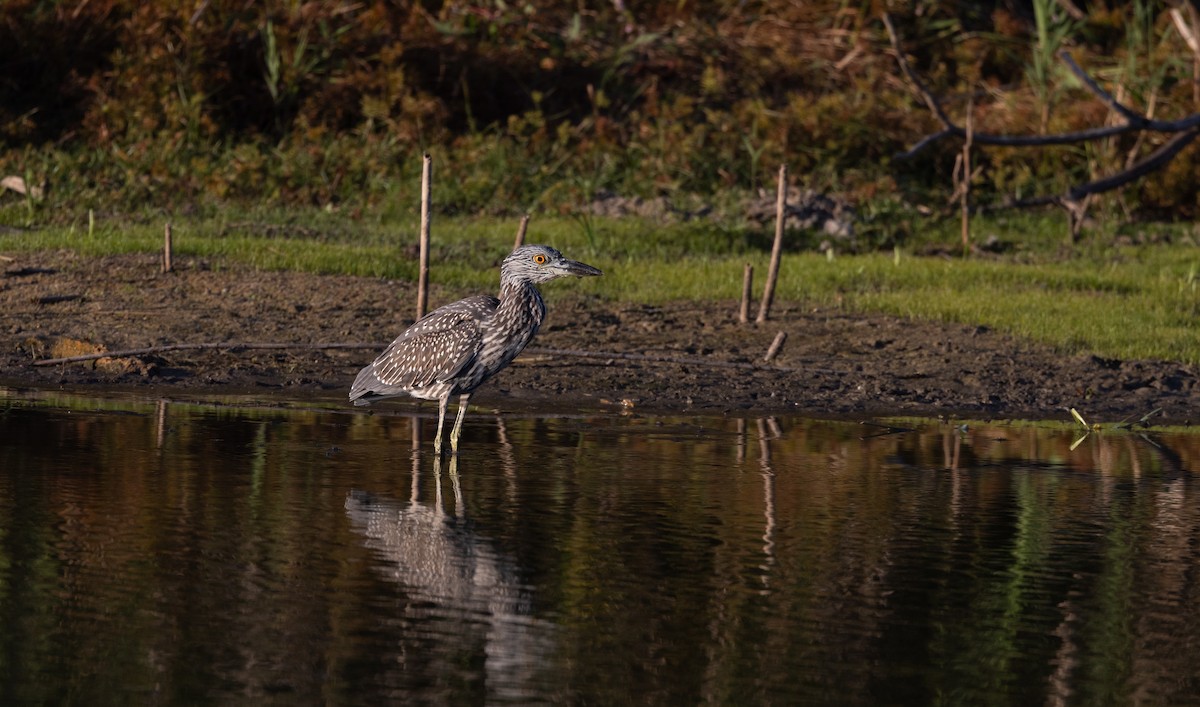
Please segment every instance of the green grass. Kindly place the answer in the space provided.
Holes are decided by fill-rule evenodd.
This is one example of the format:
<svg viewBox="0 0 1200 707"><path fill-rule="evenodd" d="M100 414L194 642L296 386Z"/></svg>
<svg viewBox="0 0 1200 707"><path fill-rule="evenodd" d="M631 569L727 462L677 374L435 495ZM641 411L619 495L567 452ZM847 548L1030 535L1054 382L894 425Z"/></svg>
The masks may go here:
<svg viewBox="0 0 1200 707"><path fill-rule="evenodd" d="M775 299L989 327L1052 345L1065 353L1086 352L1113 358L1158 358L1200 365L1200 250L1183 238L1150 246L1110 246L1108 237L1068 250L1062 248L1058 219L1025 214L1005 219L980 220L975 230L1022 246L1003 258L915 257L901 251L829 256L812 252L786 252ZM740 295L744 264L755 264L755 294L760 293L770 254L765 234L740 227L696 223L661 226L634 220L538 218L531 223L527 241L552 243L570 256L603 268L606 277L572 284L570 291L621 301L656 303L681 300L736 300ZM292 270L404 279L415 279L416 260L401 253L415 241L416 220L349 220L340 215L314 211L299 215L279 212L245 213L200 221L177 220L174 230L176 255L209 258L214 264L239 263L266 270ZM432 283L452 289L487 291L495 287L497 262L508 252L517 228L517 219L442 218L433 221ZM86 217L68 226L0 233L0 253L67 248L85 255L159 251L162 243L162 221L96 222L90 230ZM954 226L930 226L924 242L955 243ZM1169 234L1186 235L1185 226L1152 226ZM547 295L558 296L552 284Z"/></svg>

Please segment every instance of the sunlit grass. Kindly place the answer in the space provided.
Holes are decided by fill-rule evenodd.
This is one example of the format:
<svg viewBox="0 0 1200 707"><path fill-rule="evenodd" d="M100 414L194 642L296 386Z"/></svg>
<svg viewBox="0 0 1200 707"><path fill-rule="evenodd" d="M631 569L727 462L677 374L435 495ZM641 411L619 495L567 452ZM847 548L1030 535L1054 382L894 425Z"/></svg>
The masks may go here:
<svg viewBox="0 0 1200 707"><path fill-rule="evenodd" d="M1114 247L1100 243L1063 250L1056 230L1026 216L982 223L980 229L1022 245L1004 258L914 257L904 251L849 255L791 252L784 255L776 300L985 326L1055 346L1064 353L1087 352L1114 358L1159 358L1200 364L1200 341L1195 324L1200 313L1200 250L1189 244ZM542 218L532 221L526 241L554 244L569 256L604 269L606 277L571 283L570 292L622 301L656 303L683 300L735 300L740 297L744 264L755 265L755 295L760 294L770 255L764 233L700 222L661 226L634 220ZM411 252L417 230L416 219L398 222L351 221L322 211L295 215L268 212L193 222L181 219L174 225L175 256L209 259L214 268L228 262L265 270L291 270L400 279L415 279L417 263ZM489 290L495 288L497 263L510 250L517 228L517 219L444 218L434 220L432 283L454 290ZM162 246L162 223L107 223L82 220L67 227L0 233L0 252L67 249L86 255L158 252ZM954 242L933 226L931 238ZM547 296L558 297L556 285L548 286Z"/></svg>

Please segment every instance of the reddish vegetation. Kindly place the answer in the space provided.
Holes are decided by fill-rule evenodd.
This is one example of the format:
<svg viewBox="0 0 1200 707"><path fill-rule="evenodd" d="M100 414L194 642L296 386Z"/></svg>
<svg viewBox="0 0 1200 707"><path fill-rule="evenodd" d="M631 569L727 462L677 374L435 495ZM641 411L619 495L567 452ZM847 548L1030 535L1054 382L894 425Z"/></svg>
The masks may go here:
<svg viewBox="0 0 1200 707"><path fill-rule="evenodd" d="M677 192L708 194L762 186L784 162L809 186L864 201L883 199L930 205L943 203L961 141L946 140L914 160L892 159L939 125L898 69L877 3L700 0L696 2L419 2L408 0L354 2L106 0L85 1L5 0L0 11L0 173L48 181L55 204L45 218L77 218L85 210L198 209L232 201L372 207L393 199L426 149L463 177L435 197L440 209L569 208L590 201L598 188L644 197ZM963 125L970 101L975 132L1036 135L1100 127L1120 119L1101 99L1061 77L1055 51L1064 47L1119 100L1160 120L1176 120L1200 108L1193 75L1199 62L1171 17L1172 3L1078 3L1054 3L1045 27L1038 28L1031 3L934 1L891 6L903 54L956 121ZM1120 169L1162 145L1169 136L1153 131L1105 139L1080 156L1076 146L1034 150L977 149L972 194L980 205L1014 195L1049 194ZM1120 196L1122 213L1194 215L1200 171L1184 156ZM1200 28L1195 12L1178 20Z"/></svg>

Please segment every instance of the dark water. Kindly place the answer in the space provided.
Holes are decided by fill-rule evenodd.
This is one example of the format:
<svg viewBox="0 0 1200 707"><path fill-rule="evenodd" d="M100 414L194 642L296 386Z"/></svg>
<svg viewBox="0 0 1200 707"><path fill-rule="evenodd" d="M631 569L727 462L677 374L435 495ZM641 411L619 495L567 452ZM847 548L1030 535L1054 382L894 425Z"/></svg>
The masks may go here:
<svg viewBox="0 0 1200 707"><path fill-rule="evenodd" d="M370 416L329 403L279 408L19 394L0 391L0 704L537 704L1185 704L1200 694L1200 511L1193 477L1200 459L1200 434L1106 432L1083 439L1066 426L974 423L965 431L934 421L906 421L904 432L833 420L489 416L480 411L468 419L457 469L436 465L429 442L413 454L411 419L395 412Z"/></svg>

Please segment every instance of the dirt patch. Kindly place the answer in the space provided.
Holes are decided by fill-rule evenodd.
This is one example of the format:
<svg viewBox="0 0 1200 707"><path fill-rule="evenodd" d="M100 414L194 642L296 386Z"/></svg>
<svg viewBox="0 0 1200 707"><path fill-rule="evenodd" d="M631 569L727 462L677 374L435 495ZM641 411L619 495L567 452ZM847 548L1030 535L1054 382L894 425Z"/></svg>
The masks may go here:
<svg viewBox="0 0 1200 707"><path fill-rule="evenodd" d="M766 326L738 325L733 302L694 302L654 306L609 303L572 294L569 283L546 287L550 312L540 335L512 367L481 388L475 399L479 404L505 406L563 405L661 412L851 415L887 414L954 415L1069 419L1066 410L1073 406L1096 420L1124 419L1162 407L1164 420L1188 421L1200 405L1196 368L1170 362L1109 360L1087 355L1069 356L981 327L921 322L782 303ZM0 283L0 342L4 365L0 381L15 387L114 386L212 393L258 391L267 395L340 397L347 390L356 372L410 322L414 296L410 283L340 276L267 272L184 259L173 273L159 274L157 257L142 255L92 259L61 253L23 254L8 263ZM197 342L312 344L362 342L368 349L185 350L43 367L31 362L69 351L108 351ZM760 360L780 331L788 335L781 352L769 366ZM464 293L433 291L430 301L438 305Z"/></svg>

